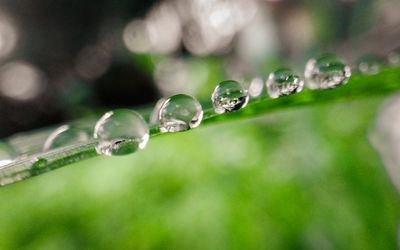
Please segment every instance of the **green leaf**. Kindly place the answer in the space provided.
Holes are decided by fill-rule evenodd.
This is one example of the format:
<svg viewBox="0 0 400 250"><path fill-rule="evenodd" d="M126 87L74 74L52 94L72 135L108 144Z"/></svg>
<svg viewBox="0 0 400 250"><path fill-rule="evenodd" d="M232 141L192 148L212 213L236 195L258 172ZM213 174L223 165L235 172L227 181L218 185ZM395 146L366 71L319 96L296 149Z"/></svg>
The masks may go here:
<svg viewBox="0 0 400 250"><path fill-rule="evenodd" d="M334 89L318 90L313 90L307 89L299 93L274 99L270 98L265 95L251 100L246 108L230 113L226 113L219 115L214 112L210 100L205 100L202 102L204 110L204 117L201 126L214 123L254 117L273 112L282 109L295 108L304 105L315 105L319 103L329 102L347 99L356 99L377 96L382 96L390 93L400 88L400 67L384 68L379 74L373 75L365 75L357 74L352 76L347 84ZM50 128L11 137L8 141L19 152L25 154L10 164L0 167L0 184L5 185L47 172L89 158L98 156L95 149L96 142L93 140L87 142L60 148L46 152L40 152L43 144L47 136L55 128ZM96 119L85 119L73 122L84 128L90 130L94 125ZM166 135L160 133L159 128L156 126L150 129L151 137ZM147 108L142 108L138 110L144 117L149 117L152 107ZM169 133L168 136L174 136Z"/></svg>

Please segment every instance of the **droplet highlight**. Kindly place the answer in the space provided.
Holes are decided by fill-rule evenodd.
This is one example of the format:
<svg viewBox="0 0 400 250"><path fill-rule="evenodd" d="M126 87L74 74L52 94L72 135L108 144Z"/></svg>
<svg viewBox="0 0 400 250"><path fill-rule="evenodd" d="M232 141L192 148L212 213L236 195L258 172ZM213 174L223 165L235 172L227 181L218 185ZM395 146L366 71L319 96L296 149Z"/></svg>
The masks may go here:
<svg viewBox="0 0 400 250"><path fill-rule="evenodd" d="M89 136L87 132L84 131L73 126L67 125L63 125L54 130L48 137L45 142L43 147L43 151L46 151L65 146L72 145L76 143L83 142L89 140Z"/></svg>
<svg viewBox="0 0 400 250"><path fill-rule="evenodd" d="M345 63L342 59L335 55L331 54L326 54L315 59L313 58L308 61L305 68L304 74L306 81L307 86L312 89L320 89L333 88L338 86L342 84L346 84L351 75L351 71L350 66Z"/></svg>
<svg viewBox="0 0 400 250"><path fill-rule="evenodd" d="M159 116L160 132L178 132L187 130L191 128L199 127L203 117L203 112L201 104L199 103L197 99L191 96L183 94L178 94L171 97L165 100L161 107L159 111Z"/></svg>
<svg viewBox="0 0 400 250"><path fill-rule="evenodd" d="M110 156L117 155L124 155L132 153L145 147L149 139L149 127L141 115L134 111L127 109L115 109L117 110L110 111L104 114L95 125L94 134L95 139L99 140L95 150L99 153Z"/></svg>
<svg viewBox="0 0 400 250"><path fill-rule="evenodd" d="M228 80L222 82L217 85L212 94L211 99L216 113L220 114L237 110L246 106L249 100L249 96L248 91L244 88L242 84L236 81L232 80Z"/></svg>
<svg viewBox="0 0 400 250"><path fill-rule="evenodd" d="M284 68L270 73L268 78L266 82L267 91L270 97L275 98L282 96L289 95L298 92L302 91L304 86L304 82L299 76L294 74L292 70Z"/></svg>

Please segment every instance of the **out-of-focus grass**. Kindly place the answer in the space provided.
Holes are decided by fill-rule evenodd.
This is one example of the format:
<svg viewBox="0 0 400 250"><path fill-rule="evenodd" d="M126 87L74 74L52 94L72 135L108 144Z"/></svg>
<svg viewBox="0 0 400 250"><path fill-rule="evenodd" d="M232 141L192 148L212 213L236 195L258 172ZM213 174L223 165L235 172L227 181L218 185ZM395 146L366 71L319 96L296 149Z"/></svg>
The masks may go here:
<svg viewBox="0 0 400 250"><path fill-rule="evenodd" d="M371 147L366 136L382 98L344 101L311 107L295 108L255 119L223 123L201 127L188 133L181 133L153 138L145 150L126 157L98 157L21 182L0 189L0 249L56 249L89 248L121 249L132 248L146 249L161 248L186 249L225 249L229 248L254 249L395 249L400 199L389 180L376 152Z"/></svg>

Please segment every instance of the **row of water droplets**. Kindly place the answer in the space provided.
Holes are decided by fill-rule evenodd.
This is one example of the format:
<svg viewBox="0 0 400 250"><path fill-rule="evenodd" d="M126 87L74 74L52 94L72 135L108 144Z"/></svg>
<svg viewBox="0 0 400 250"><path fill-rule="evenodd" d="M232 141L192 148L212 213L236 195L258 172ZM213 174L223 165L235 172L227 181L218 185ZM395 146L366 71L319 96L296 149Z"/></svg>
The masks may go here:
<svg viewBox="0 0 400 250"><path fill-rule="evenodd" d="M53 131L46 140L43 147L44 152L63 147L94 140L97 153L110 156L117 155L125 155L136 151L145 148L150 136L150 125L158 125L161 132L180 132L199 126L203 118L203 108L197 99L191 96L183 94L179 94L166 98L162 98L157 102L151 115L149 125L138 112L128 109L118 109L107 112L98 120L94 128L93 136L90 136L88 131L80 129L74 126L64 125ZM290 69L282 68L270 73L265 83L261 78L254 78L248 85L232 80L223 81L216 86L212 94L211 99L215 113L220 114L234 111L246 107L250 98L261 95L265 84L268 95L272 98L293 94L302 91L304 87L304 80ZM337 56L332 54L327 54L319 57L310 59L305 66L304 76L307 86L311 89L322 89L333 88L346 83L351 75L351 67ZM385 65L384 61L374 57L366 57L357 64L357 71L362 73L375 74ZM0 143L0 168L9 164L19 159L12 147L5 143ZM388 56L388 64L395 65L400 65L400 51L395 51ZM32 162L33 166L42 163L46 159L40 158Z"/></svg>

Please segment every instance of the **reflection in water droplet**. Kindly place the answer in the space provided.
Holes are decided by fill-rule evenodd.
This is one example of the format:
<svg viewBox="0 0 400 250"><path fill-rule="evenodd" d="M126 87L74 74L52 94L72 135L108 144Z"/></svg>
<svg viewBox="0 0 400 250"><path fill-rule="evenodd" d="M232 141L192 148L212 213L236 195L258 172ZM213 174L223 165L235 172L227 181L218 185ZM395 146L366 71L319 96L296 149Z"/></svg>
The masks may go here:
<svg viewBox="0 0 400 250"><path fill-rule="evenodd" d="M396 50L395 50L389 53L387 59L389 64L392 65L397 66L395 65L400 65L400 49Z"/></svg>
<svg viewBox="0 0 400 250"><path fill-rule="evenodd" d="M290 69L280 69L276 71L271 73L270 74L266 82L267 89L268 93L272 98L276 98L280 96L293 94L293 93L302 91L304 84L303 80L301 80L299 76L295 75Z"/></svg>
<svg viewBox="0 0 400 250"><path fill-rule="evenodd" d="M43 151L46 151L60 147L71 145L79 142L83 142L88 140L89 138L88 134L86 132L76 128L69 125L63 125L51 133L46 140L43 147Z"/></svg>
<svg viewBox="0 0 400 250"><path fill-rule="evenodd" d="M321 89L329 88L333 88L339 85L347 83L347 82L351 75L351 71L350 67L343 62L340 58L335 55L330 54L326 54L315 59L310 59L307 63L305 69L304 75L306 79L308 87L312 89L316 89L323 88Z"/></svg>
<svg viewBox="0 0 400 250"><path fill-rule="evenodd" d="M159 112L159 116L160 132L175 132L184 131L199 126L202 120L203 116L203 112L201 104L194 97L187 95L182 94L178 94L170 97L163 103Z"/></svg>
<svg viewBox="0 0 400 250"><path fill-rule="evenodd" d="M381 69L384 65L384 61L380 58L376 56L365 56L359 59L357 64L359 72L367 74L375 74L379 73Z"/></svg>
<svg viewBox="0 0 400 250"><path fill-rule="evenodd" d="M264 89L264 85L263 81L261 77L256 77L251 80L251 81L248 88L248 92L251 98L252 97L256 97L261 95Z"/></svg>
<svg viewBox="0 0 400 250"><path fill-rule="evenodd" d="M233 80L224 81L217 85L212 94L211 99L216 113L220 114L228 111L228 112L237 110L246 106L249 100L249 96L247 90L243 87L241 83Z"/></svg>
<svg viewBox="0 0 400 250"><path fill-rule="evenodd" d="M15 155L15 152L11 146L5 142L0 142L0 167L8 164L12 162Z"/></svg>
<svg viewBox="0 0 400 250"><path fill-rule="evenodd" d="M94 134L94 138L99 140L96 149L98 153L110 156L115 155L123 155L132 153L145 147L149 139L149 127L141 115L134 111L127 109L118 109L116 110L107 112L100 118L95 127Z"/></svg>

